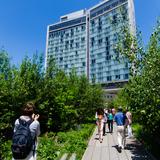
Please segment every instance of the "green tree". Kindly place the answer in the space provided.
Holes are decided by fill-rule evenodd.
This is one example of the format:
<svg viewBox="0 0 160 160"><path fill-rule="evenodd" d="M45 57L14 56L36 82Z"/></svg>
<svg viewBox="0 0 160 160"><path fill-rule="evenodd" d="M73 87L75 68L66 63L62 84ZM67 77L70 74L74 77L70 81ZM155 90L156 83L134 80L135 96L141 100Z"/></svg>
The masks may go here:
<svg viewBox="0 0 160 160"><path fill-rule="evenodd" d="M126 105L125 107L127 107L133 111L134 115L134 121L136 121L143 126L143 138L147 144L148 148L149 147L155 152L159 146L157 142L158 136L160 133L160 129L159 125L160 121L160 107L159 109L160 103L160 59L160 23L158 22L156 27L152 34L148 45L146 50L144 51L143 49L143 54L141 54L140 50L142 49L137 47L136 55L134 51L132 53L130 45L133 44L133 39L128 38L130 35L129 31L126 35L128 39L123 38L126 42L126 39L129 45L126 46L125 52L124 53L122 49L121 55L122 54L127 57L130 61L131 62L135 62L137 70L140 69L137 73L139 74L133 74L128 83L125 87L119 94L116 100L115 99L115 103L122 103ZM120 101L120 99L123 95L123 98L124 102ZM140 57L143 57L140 62L138 55L140 55ZM141 44L136 44L136 46L141 46L139 45ZM138 43L135 36L136 43ZM157 155L159 154L157 150ZM133 57L131 56L134 55ZM132 58L135 57L137 58ZM145 138L148 137L150 138Z"/></svg>

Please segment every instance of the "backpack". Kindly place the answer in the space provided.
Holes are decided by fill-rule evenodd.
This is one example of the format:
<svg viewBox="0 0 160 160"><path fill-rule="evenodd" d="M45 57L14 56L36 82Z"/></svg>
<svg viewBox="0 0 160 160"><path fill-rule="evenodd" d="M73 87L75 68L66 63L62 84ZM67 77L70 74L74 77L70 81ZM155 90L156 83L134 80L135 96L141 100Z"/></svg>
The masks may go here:
<svg viewBox="0 0 160 160"><path fill-rule="evenodd" d="M15 159L25 159L29 154L32 149L33 145L34 145L34 139L32 137L31 132L29 127L32 122L32 120L27 121L20 119L19 120L19 124L16 131L13 135L11 148L13 157Z"/></svg>

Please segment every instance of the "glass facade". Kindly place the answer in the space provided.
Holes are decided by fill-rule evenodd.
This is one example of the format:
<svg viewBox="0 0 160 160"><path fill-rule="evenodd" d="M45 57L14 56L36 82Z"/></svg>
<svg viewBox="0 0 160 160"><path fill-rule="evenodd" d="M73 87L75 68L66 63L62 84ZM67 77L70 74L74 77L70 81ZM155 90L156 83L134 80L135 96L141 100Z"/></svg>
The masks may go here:
<svg viewBox="0 0 160 160"><path fill-rule="evenodd" d="M69 74L74 67L78 75L85 74L88 76L91 82L95 82L103 84L107 83L123 81L127 81L129 78L129 73L128 64L127 60L119 58L120 61L116 60L116 56L115 45L117 41L117 34L120 30L122 24L118 20L121 14L122 9L124 13L122 19L123 22L127 22L132 21L130 18L129 13L134 13L132 8L130 7L129 2L133 0L110 0L102 2L96 6L86 11L84 15L80 17L75 17L68 20L66 15L65 20L56 24L50 25L47 34L47 42L46 65L49 57L54 57L58 67L65 70L65 72ZM134 17L134 15L131 16Z"/></svg>
<svg viewBox="0 0 160 160"><path fill-rule="evenodd" d="M90 11L90 43L90 79L91 81L95 81L99 83L106 83L114 81L119 81L128 80L129 71L127 63L127 60L120 61L120 62L116 60L115 45L117 41L118 33L122 24L119 23L118 19L120 19L121 12L120 10L126 11L125 15L127 16L128 8L127 2L126 4L124 0L122 4L122 0L117 1L113 0L115 1L107 1L106 3L99 7ZM108 8L108 6L112 6L112 10L108 11L106 7ZM123 21L127 21L128 17L124 17ZM117 5L121 5L118 8ZM113 8L114 5L117 8Z"/></svg>
<svg viewBox="0 0 160 160"><path fill-rule="evenodd" d="M60 68L65 70L65 71L68 75L74 67L78 75L85 74L86 72L86 17L82 17L77 19L50 26L49 28L48 39L47 56L47 60L51 57L55 58L56 65Z"/></svg>

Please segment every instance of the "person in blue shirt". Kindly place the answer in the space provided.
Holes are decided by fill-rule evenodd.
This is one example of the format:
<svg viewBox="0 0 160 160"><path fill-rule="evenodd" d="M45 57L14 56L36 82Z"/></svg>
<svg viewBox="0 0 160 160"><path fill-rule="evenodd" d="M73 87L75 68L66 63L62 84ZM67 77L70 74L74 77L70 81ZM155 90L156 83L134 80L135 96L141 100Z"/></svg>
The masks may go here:
<svg viewBox="0 0 160 160"><path fill-rule="evenodd" d="M114 120L116 122L117 126L117 133L118 147L120 150L123 149L124 149L125 143L125 123L126 117L124 113L122 112L122 108L120 107L119 106L118 111L115 115Z"/></svg>

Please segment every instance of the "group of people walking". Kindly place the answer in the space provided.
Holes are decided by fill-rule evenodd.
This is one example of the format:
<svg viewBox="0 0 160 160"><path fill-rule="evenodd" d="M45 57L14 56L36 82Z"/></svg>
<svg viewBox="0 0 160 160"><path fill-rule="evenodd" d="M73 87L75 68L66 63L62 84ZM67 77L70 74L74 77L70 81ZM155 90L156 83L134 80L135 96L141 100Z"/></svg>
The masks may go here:
<svg viewBox="0 0 160 160"><path fill-rule="evenodd" d="M117 113L114 108L110 109L108 109L98 108L96 112L96 123L98 127L99 140L101 144L103 140L103 136L105 136L106 130L106 124L108 124L108 129L110 134L111 133L112 135L113 129L113 123L115 122L117 125L117 134L118 148L119 150L124 149L125 145L125 140L126 136L125 133L127 128L128 134L127 138L131 138L133 136L132 134L132 130L131 126L132 122L132 113L127 110L124 112L122 112L122 108L120 107L119 106Z"/></svg>
<svg viewBox="0 0 160 160"><path fill-rule="evenodd" d="M106 109L98 108L96 112L95 119L96 117L96 123L98 127L98 131L100 143L102 143L103 139L103 136L105 136L106 130L106 124L108 124L108 128L110 133L114 132L113 131L113 126L114 110L112 109Z"/></svg>

